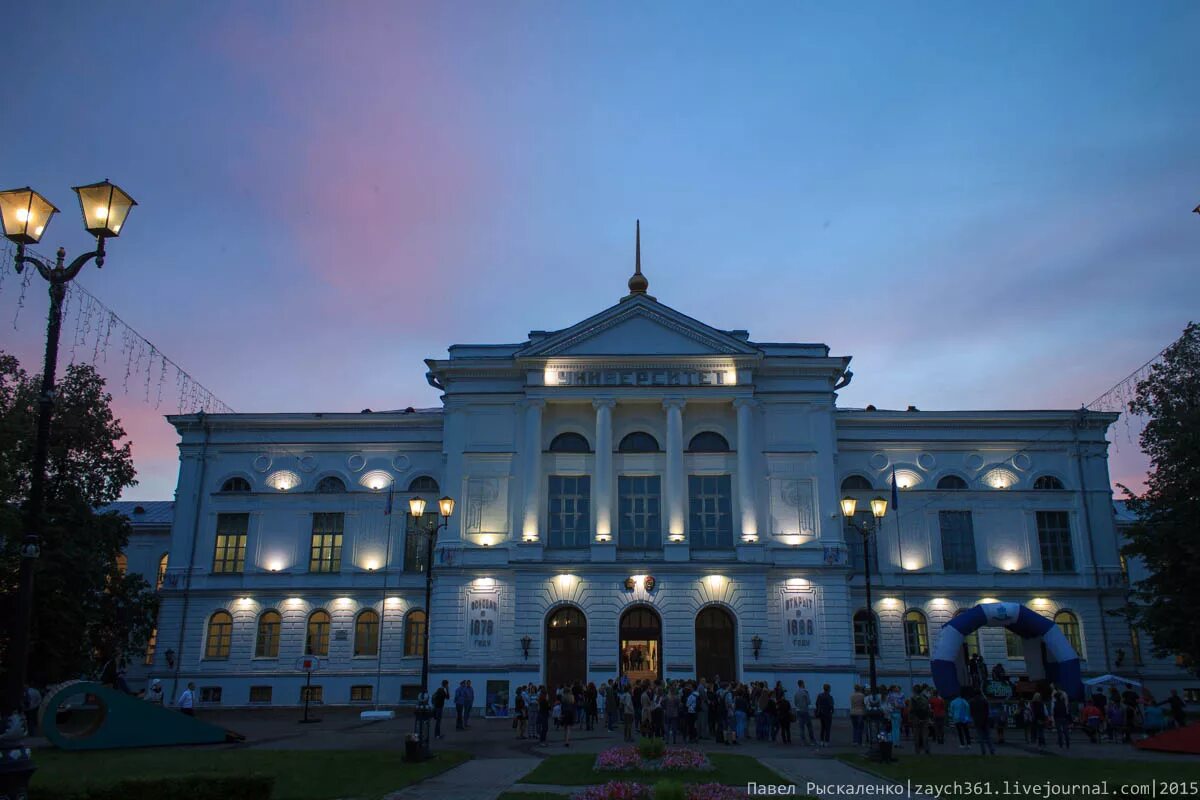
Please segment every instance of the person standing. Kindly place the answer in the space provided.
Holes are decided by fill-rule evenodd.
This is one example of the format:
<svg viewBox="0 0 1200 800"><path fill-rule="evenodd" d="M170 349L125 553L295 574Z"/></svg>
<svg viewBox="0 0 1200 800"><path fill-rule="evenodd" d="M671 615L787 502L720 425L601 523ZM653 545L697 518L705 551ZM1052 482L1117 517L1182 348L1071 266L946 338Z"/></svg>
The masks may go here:
<svg viewBox="0 0 1200 800"><path fill-rule="evenodd" d="M537 732L540 746L546 746L550 720L551 706L551 702L547 690L543 687L538 696L537 723Z"/></svg>
<svg viewBox="0 0 1200 800"><path fill-rule="evenodd" d="M564 746L570 748L570 733L572 725L574 724L577 712L576 707L576 696L569 684L563 688L561 699L561 710L560 723L564 731Z"/></svg>
<svg viewBox="0 0 1200 800"><path fill-rule="evenodd" d="M1056 731L1057 747L1065 749L1070 749L1070 736L1071 718L1068 699L1064 690L1060 689L1054 692L1052 702L1052 714Z"/></svg>
<svg viewBox="0 0 1200 800"><path fill-rule="evenodd" d="M466 679L465 686L463 720L463 725L466 730L470 728L469 720L474 704L475 694L470 679Z"/></svg>
<svg viewBox="0 0 1200 800"><path fill-rule="evenodd" d="M820 747L829 747L832 720L834 709L834 700L831 693L829 684L823 684L823 690L818 696L815 702L815 709L820 725Z"/></svg>
<svg viewBox="0 0 1200 800"><path fill-rule="evenodd" d="M1169 708L1173 726L1176 727L1184 727L1186 723L1186 707L1184 702L1179 696L1177 689L1171 689L1169 697L1164 702Z"/></svg>
<svg viewBox="0 0 1200 800"><path fill-rule="evenodd" d="M969 703L970 714L980 746L981 755L995 755L995 750L990 737L990 705L982 691L975 693Z"/></svg>
<svg viewBox="0 0 1200 800"><path fill-rule="evenodd" d="M454 695L454 702L456 710L456 730L464 730L464 709L466 693L466 680L461 680L459 685L456 689Z"/></svg>
<svg viewBox="0 0 1200 800"><path fill-rule="evenodd" d="M1045 729L1048 723L1048 716L1046 706L1040 693L1035 693L1030 704L1030 713L1031 735L1035 744L1044 747L1046 743L1045 740Z"/></svg>
<svg viewBox="0 0 1200 800"><path fill-rule="evenodd" d="M961 693L951 701L949 711L950 717L955 727L959 742L959 749L967 749L971 746L970 725L971 716L969 704Z"/></svg>
<svg viewBox="0 0 1200 800"><path fill-rule="evenodd" d="M633 734L635 711L632 694L629 690L628 686L624 686L620 695L620 703L624 732L624 741L629 742L634 741Z"/></svg>
<svg viewBox="0 0 1200 800"><path fill-rule="evenodd" d="M432 704L434 720L434 738L439 739L444 738L441 729L444 707L449 697L449 681L444 679L438 688L434 693L432 699Z"/></svg>
<svg viewBox="0 0 1200 800"><path fill-rule="evenodd" d="M903 713L905 706L905 698L898 685L892 685L889 690L886 702L891 722L891 736L894 747L899 747L901 738L903 723Z"/></svg>
<svg viewBox="0 0 1200 800"><path fill-rule="evenodd" d="M778 699L776 702L776 710L780 737L783 744L791 744L792 740L791 734L792 716L790 704L786 697L786 693L781 690L778 693Z"/></svg>
<svg viewBox="0 0 1200 800"><path fill-rule="evenodd" d="M146 691L144 700L162 706L164 702L164 693L160 679L155 678L151 681Z"/></svg>
<svg viewBox="0 0 1200 800"><path fill-rule="evenodd" d="M186 688L179 698L177 704L182 714L195 717L195 691L196 687L194 682L189 682Z"/></svg>
<svg viewBox="0 0 1200 800"><path fill-rule="evenodd" d="M586 704L586 730L592 731L597 721L599 710L599 694L594 684L589 682L585 690Z"/></svg>
<svg viewBox="0 0 1200 800"><path fill-rule="evenodd" d="M797 681L797 689L793 697L793 706L796 716L801 743L813 746L817 744L813 729L810 707L811 703L810 695L805 686L803 679Z"/></svg>
<svg viewBox="0 0 1200 800"><path fill-rule="evenodd" d="M865 698L862 686L856 684L849 697L849 715L852 727L852 741L855 746L861 746L863 742L865 711Z"/></svg>
<svg viewBox="0 0 1200 800"><path fill-rule="evenodd" d="M34 686L26 686L22 700L23 712L26 724L26 730L29 736L37 736L38 713L42 700L42 694ZM159 693L159 704L161 704L161 687Z"/></svg>
<svg viewBox="0 0 1200 800"><path fill-rule="evenodd" d="M918 687L913 695L909 712L910 720L913 733L914 747L914 752L930 754L929 736L930 718L930 711L929 700L925 695L922 687Z"/></svg>
<svg viewBox="0 0 1200 800"><path fill-rule="evenodd" d="M929 701L934 730L934 737L939 746L945 743L945 730L947 715L947 708L945 700L940 695L938 691L934 689Z"/></svg>

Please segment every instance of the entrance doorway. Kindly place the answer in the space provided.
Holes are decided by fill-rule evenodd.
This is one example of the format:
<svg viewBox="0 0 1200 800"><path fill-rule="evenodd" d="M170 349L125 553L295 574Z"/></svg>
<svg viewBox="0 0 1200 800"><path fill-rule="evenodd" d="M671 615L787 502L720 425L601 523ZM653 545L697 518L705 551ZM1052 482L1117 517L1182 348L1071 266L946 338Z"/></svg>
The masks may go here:
<svg viewBox="0 0 1200 800"><path fill-rule="evenodd" d="M661 630L661 619L652 609L642 606L636 606L626 611L621 617L619 633L621 673L627 675L631 681L656 680L662 676Z"/></svg>
<svg viewBox="0 0 1200 800"><path fill-rule="evenodd" d="M711 682L718 678L723 682L737 679L736 646L736 624L732 614L719 606L708 606L700 611L695 620L696 662L697 676Z"/></svg>
<svg viewBox="0 0 1200 800"><path fill-rule="evenodd" d="M545 668L547 689L552 692L563 685L586 684L587 668L587 625L585 616L579 609L572 606L565 606L556 610L546 620L546 651Z"/></svg>

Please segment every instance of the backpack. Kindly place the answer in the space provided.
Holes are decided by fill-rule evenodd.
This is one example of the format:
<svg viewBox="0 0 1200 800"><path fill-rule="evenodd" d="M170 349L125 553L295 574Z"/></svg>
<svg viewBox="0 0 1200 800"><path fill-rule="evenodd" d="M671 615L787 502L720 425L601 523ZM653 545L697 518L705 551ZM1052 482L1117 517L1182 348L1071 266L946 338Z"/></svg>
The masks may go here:
<svg viewBox="0 0 1200 800"><path fill-rule="evenodd" d="M911 703L910 715L915 719L928 719L930 711L928 699L923 694L917 694L912 698Z"/></svg>

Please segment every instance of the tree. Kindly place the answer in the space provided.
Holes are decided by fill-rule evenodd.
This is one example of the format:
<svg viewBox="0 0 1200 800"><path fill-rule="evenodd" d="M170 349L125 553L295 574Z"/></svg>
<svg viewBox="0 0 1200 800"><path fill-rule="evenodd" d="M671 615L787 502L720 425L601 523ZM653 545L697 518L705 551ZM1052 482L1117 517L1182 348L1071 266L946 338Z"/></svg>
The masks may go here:
<svg viewBox="0 0 1200 800"><path fill-rule="evenodd" d="M1172 344L1137 387L1136 397L1129 405L1130 412L1148 416L1148 422L1139 440L1151 463L1146 492L1139 497L1122 485L1130 508L1138 518L1128 532L1129 543L1121 551L1128 557L1142 558L1150 576L1134 585L1124 612L1131 624L1151 635L1156 657L1178 654L1194 673L1200 666L1200 627L1195 620L1196 609L1200 607L1200 392L1200 325L1191 322L1177 341Z"/></svg>
<svg viewBox="0 0 1200 800"><path fill-rule="evenodd" d="M111 395L105 391L104 381L91 365L69 365L57 388L48 457L45 512L40 556L36 564L29 681L34 684L46 684L97 672L106 662L125 660L143 652L157 615L157 598L148 583L139 576L121 575L116 559L126 546L131 530L127 520L116 513L96 514L95 507L117 500L122 490L136 483L130 444L111 409ZM17 549L26 526L24 506L28 495L41 377L28 375L13 356L0 352L0 614L7 618L14 614L19 560ZM0 634L0 665L7 664L7 627Z"/></svg>

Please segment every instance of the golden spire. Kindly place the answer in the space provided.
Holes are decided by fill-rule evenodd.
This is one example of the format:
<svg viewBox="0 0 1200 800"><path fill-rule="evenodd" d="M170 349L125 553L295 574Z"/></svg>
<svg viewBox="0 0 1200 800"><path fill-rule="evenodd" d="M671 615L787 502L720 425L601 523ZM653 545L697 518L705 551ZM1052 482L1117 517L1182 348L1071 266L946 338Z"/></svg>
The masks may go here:
<svg viewBox="0 0 1200 800"><path fill-rule="evenodd" d="M648 281L641 271L640 242L640 219L636 222L635 271L628 282L628 287L631 295L646 294L648 287Z"/></svg>

